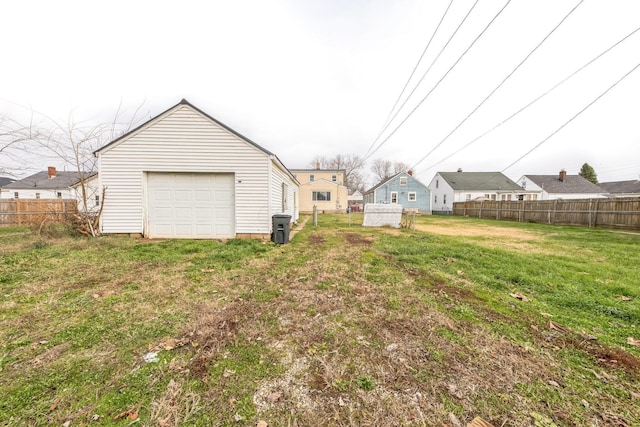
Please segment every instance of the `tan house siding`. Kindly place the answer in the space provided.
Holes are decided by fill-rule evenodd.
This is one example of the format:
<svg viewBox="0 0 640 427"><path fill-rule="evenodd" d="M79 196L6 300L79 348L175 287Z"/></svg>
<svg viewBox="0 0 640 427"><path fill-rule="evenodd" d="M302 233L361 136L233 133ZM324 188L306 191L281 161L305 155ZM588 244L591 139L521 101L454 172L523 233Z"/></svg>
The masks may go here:
<svg viewBox="0 0 640 427"><path fill-rule="evenodd" d="M330 182L323 179L319 181L309 182L300 186L300 213L309 213L313 212L313 206L316 205L319 211L329 213L341 212L346 210L347 204L347 198L348 192L345 186ZM321 192L330 194L330 201L313 200L313 192Z"/></svg>

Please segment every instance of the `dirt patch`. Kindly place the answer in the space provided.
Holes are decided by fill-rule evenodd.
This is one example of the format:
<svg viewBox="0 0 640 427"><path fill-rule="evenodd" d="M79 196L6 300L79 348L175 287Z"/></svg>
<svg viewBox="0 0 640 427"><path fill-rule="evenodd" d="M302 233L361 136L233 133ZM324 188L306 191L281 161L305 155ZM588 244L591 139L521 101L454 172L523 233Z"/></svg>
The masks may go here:
<svg viewBox="0 0 640 427"><path fill-rule="evenodd" d="M352 245L364 245L368 246L372 244L372 241L358 234L354 233L346 233L343 235L347 243L348 243Z"/></svg>
<svg viewBox="0 0 640 427"><path fill-rule="evenodd" d="M325 239L319 235L317 234L311 234L308 239L309 243L310 243L314 245L320 245L324 243L325 241Z"/></svg>

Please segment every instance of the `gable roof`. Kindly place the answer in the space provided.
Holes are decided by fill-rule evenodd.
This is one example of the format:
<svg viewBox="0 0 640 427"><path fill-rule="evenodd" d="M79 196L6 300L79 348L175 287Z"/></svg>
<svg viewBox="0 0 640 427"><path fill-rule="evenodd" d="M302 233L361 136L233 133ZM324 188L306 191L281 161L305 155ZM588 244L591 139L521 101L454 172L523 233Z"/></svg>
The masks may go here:
<svg viewBox="0 0 640 427"><path fill-rule="evenodd" d="M523 188L516 183L501 172L437 172L454 191L470 190L477 191L524 191Z"/></svg>
<svg viewBox="0 0 640 427"><path fill-rule="evenodd" d="M57 171L54 178L49 178L48 171L42 171L4 186L3 189L41 189L46 190L68 188L79 181L79 171ZM85 173L87 177L91 174Z"/></svg>
<svg viewBox="0 0 640 427"><path fill-rule="evenodd" d="M6 186L8 184L15 182L15 179L14 179L7 177L0 177L0 187Z"/></svg>
<svg viewBox="0 0 640 427"><path fill-rule="evenodd" d="M303 183L300 184L300 186L308 186L317 185L318 183L325 184L329 184L332 186L346 187L344 185L336 182L330 181L324 178L321 178L316 180Z"/></svg>
<svg viewBox="0 0 640 427"><path fill-rule="evenodd" d="M600 188L612 194L640 194L640 180L630 180L628 181L607 182L598 184Z"/></svg>
<svg viewBox="0 0 640 427"><path fill-rule="evenodd" d="M600 187L592 183L579 175L567 175L564 181L561 180L558 175L523 175L527 178L543 189L546 193L565 194L602 194L607 192Z"/></svg>
<svg viewBox="0 0 640 427"><path fill-rule="evenodd" d="M365 192L364 194L369 194L373 192L393 179L402 175L406 176L416 182L428 189L428 187L412 175L407 172L400 172L396 174L381 181L377 184Z"/></svg>
<svg viewBox="0 0 640 427"><path fill-rule="evenodd" d="M192 104L183 98L179 103L173 106L130 131L94 151L94 156L96 156L100 153L113 147L138 132L163 116L166 115L182 106L187 106L194 110L209 120L246 142L253 146L267 155L273 158L277 163L289 176L294 182L298 182L290 171L280 160L275 154L267 150L253 141L219 121Z"/></svg>

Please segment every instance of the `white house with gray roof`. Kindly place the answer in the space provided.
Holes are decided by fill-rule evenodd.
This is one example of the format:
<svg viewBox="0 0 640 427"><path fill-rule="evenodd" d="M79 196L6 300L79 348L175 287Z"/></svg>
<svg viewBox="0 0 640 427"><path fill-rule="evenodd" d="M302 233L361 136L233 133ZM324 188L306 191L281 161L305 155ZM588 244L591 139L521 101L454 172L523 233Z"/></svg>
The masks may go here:
<svg viewBox="0 0 640 427"><path fill-rule="evenodd" d="M459 170L455 172L437 172L428 187L432 196L432 212L439 213L452 212L454 202L460 202L476 200L535 200L535 194L526 191L515 182L500 172L465 172Z"/></svg>
<svg viewBox="0 0 640 427"><path fill-rule="evenodd" d="M635 179L637 180L632 180L600 183L597 185L614 197L640 197L640 179Z"/></svg>
<svg viewBox="0 0 640 427"><path fill-rule="evenodd" d="M577 199L600 198L608 197L607 191L585 179L579 175L568 175L564 169L557 175L523 175L517 182L527 191L532 191L540 194L539 199L544 200L567 199Z"/></svg>

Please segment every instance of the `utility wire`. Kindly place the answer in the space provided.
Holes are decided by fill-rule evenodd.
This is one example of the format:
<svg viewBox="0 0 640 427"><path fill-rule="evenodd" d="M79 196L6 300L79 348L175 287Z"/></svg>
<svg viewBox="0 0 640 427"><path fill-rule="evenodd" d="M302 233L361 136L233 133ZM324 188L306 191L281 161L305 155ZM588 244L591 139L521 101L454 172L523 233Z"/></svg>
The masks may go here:
<svg viewBox="0 0 640 427"><path fill-rule="evenodd" d="M522 112L560 86L613 49L637 32L640 31L640 26L633 31L582 66L556 84L542 94L525 105L490 129L486 131L460 148L437 162L430 165L429 167L425 168L425 171L436 166L462 151L472 144L498 128Z"/></svg>
<svg viewBox="0 0 640 427"><path fill-rule="evenodd" d="M531 149L521 156L516 160L503 169L502 172L507 170L527 156L546 142L585 111L605 95L623 80L638 68L640 67L640 63L639 63L618 80L613 84L604 92L597 97L586 106L567 121L547 137L537 144Z"/></svg>
<svg viewBox="0 0 640 427"><path fill-rule="evenodd" d="M365 157L374 146L383 133L387 128L392 120L391 118L401 98L407 88L417 69L423 58L430 46L434 38L446 16L454 0L451 0L439 22L427 44L420 57L416 63L409 77L404 85L393 106L384 122L383 126L372 143L365 155Z"/></svg>
<svg viewBox="0 0 640 427"><path fill-rule="evenodd" d="M366 161L369 158L391 138L397 131L411 116L422 104L439 85L462 59L479 39L483 35L509 4L510 4L511 0L507 0L505 4L497 13L480 33L454 63L435 85L411 111L389 135L367 156L363 159Z"/></svg>
<svg viewBox="0 0 640 427"><path fill-rule="evenodd" d="M522 60L486 97L450 132L411 168L414 169L448 139L454 133L489 99L504 85L507 81L545 42L569 17L585 0L580 0L560 21Z"/></svg>
<svg viewBox="0 0 640 427"><path fill-rule="evenodd" d="M475 8L479 1L480 0L476 0L445 44L440 50L420 79L413 88L407 97L390 119L388 119L385 125L382 129L374 142L377 142L381 135L385 132L401 111L423 81L434 65L448 46L465 22ZM373 147L373 143L371 148Z"/></svg>

